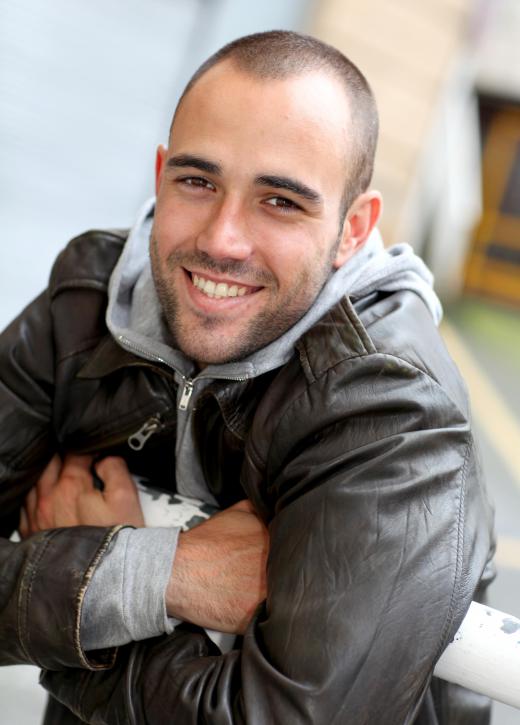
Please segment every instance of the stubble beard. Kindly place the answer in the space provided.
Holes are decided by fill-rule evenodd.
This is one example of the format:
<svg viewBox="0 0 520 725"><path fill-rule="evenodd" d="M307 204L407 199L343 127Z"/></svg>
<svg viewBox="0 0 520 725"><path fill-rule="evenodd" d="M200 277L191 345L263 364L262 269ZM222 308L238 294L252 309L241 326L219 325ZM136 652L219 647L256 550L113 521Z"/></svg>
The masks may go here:
<svg viewBox="0 0 520 725"><path fill-rule="evenodd" d="M218 262L202 252L184 253L177 250L168 255L164 266L159 255L157 239L152 236L150 242L150 253L152 272L155 286L167 325L176 345L186 356L202 365L223 363L241 360L278 338L298 321L312 305L329 276L339 240L335 243L319 277L312 279L308 270L303 270L297 277L289 295L260 310L248 323L242 332L230 340L223 332L208 350L206 335L217 334L222 321L220 317L198 313L199 325L197 331L191 329L182 318L182 310L174 284L170 281L176 268L193 266L200 270L224 275L241 276L245 274L248 280L276 289L276 280L271 273L264 271L252 271L247 264L233 260Z"/></svg>

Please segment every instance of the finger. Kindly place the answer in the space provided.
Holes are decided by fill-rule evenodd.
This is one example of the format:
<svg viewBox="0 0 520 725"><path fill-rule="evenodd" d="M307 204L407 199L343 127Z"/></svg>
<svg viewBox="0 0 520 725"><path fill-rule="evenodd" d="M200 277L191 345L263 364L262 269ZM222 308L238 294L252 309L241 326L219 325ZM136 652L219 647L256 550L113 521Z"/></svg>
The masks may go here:
<svg viewBox="0 0 520 725"><path fill-rule="evenodd" d="M111 456L100 460L95 466L95 471L105 485L105 495L109 496L118 492L130 494L136 493L137 488L123 458Z"/></svg>
<svg viewBox="0 0 520 725"><path fill-rule="evenodd" d="M81 455L72 453L68 453L64 456L63 463L63 470L66 471L72 475L81 475L85 473L90 474L90 472L94 456L85 454Z"/></svg>
<svg viewBox="0 0 520 725"><path fill-rule="evenodd" d="M75 492L80 491L90 491L93 486L93 479L91 471L93 456L89 455L69 454L64 457L60 478L60 485Z"/></svg>
<svg viewBox="0 0 520 725"><path fill-rule="evenodd" d="M133 479L124 460L117 457L107 457L94 466L97 474L104 481L105 487L103 494L107 507L112 513L113 523L127 523L137 526L144 526L144 520L136 484Z"/></svg>
<svg viewBox="0 0 520 725"><path fill-rule="evenodd" d="M51 459L37 481L37 489L38 495L43 496L49 495L59 480L62 464L61 459L56 453Z"/></svg>

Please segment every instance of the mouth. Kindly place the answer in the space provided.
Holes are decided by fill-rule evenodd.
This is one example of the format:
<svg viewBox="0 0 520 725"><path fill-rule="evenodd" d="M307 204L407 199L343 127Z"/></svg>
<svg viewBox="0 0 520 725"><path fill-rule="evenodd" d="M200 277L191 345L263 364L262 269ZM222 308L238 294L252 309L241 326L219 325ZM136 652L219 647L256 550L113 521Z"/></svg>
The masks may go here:
<svg viewBox="0 0 520 725"><path fill-rule="evenodd" d="M220 299L241 297L248 296L262 289L262 287L255 287L242 284L238 282L229 280L225 281L213 279L208 276L186 270L185 271L194 287L208 297L214 299Z"/></svg>

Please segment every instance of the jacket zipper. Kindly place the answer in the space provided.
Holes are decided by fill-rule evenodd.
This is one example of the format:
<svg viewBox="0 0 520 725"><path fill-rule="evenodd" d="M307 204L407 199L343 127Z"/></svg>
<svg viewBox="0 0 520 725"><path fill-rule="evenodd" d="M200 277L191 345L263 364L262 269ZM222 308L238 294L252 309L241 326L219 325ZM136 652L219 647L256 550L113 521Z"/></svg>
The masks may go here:
<svg viewBox="0 0 520 725"><path fill-rule="evenodd" d="M128 445L132 450L139 451L143 448L150 437L164 426L160 416L161 415L153 415L135 432L130 435L127 440Z"/></svg>

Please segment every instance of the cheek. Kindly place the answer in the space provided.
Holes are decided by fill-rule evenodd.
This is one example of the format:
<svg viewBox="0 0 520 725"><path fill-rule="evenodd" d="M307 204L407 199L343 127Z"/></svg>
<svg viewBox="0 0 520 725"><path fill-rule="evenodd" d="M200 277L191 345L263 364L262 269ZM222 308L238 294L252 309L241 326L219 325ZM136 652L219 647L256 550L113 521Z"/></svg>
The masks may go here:
<svg viewBox="0 0 520 725"><path fill-rule="evenodd" d="M160 247L162 252L170 251L174 249L193 238L198 233L201 220L200 216L187 212L181 205L169 204L157 208L154 217L154 223L153 232L156 239L160 240Z"/></svg>
<svg viewBox="0 0 520 725"><path fill-rule="evenodd" d="M288 288L296 284L301 284L310 281L313 285L320 285L330 272L332 265L330 259L330 244L325 244L307 234L297 234L292 238L284 237L269 256L269 264L284 288Z"/></svg>

